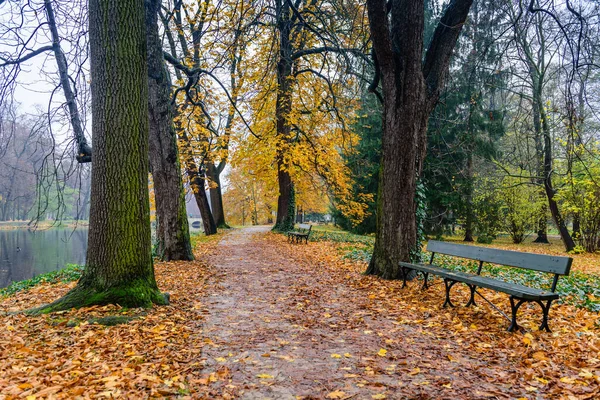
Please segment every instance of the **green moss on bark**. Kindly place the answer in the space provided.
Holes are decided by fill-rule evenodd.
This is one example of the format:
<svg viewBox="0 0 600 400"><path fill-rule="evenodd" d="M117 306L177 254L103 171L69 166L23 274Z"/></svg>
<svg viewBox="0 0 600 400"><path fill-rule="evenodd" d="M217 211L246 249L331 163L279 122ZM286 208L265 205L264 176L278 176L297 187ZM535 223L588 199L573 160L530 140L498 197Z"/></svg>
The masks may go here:
<svg viewBox="0 0 600 400"><path fill-rule="evenodd" d="M94 305L100 305L117 304L124 307L133 308L141 307L148 308L154 304L159 305L165 305L169 304L169 295L161 293L156 287L143 280L138 280L122 286L112 287L104 289L97 289L83 285L78 285L64 296L54 302L44 306L27 311L28 314L37 315L76 308L86 307Z"/></svg>

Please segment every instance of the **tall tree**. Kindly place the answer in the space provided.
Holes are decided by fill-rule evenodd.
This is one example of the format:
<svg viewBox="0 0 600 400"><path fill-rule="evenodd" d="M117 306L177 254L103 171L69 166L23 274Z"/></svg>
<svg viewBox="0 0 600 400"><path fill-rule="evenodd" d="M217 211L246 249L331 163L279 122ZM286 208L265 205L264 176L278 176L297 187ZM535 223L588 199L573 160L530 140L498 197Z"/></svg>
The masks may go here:
<svg viewBox="0 0 600 400"><path fill-rule="evenodd" d="M353 69L353 62L348 56L363 57L364 43L356 39L360 36L362 19L361 7L351 1L345 4L334 1L307 1L275 0L273 4L275 14L273 23L275 36L273 40L277 45L275 122L276 136L276 160L278 185L279 189L276 221L274 229L285 231L293 227L295 218L296 192L291 171L296 160L293 155L298 133L295 115L298 111L294 103L297 92L302 91L301 81L297 78L303 74L313 75L315 79L322 79L327 82L328 89L325 93L333 98L327 108L335 113L336 103L334 90L329 76L334 75L322 67L331 64L345 65L348 70ZM331 54L341 56L338 61L330 60ZM315 55L320 56L320 60L315 62L309 58Z"/></svg>
<svg viewBox="0 0 600 400"><path fill-rule="evenodd" d="M555 197L556 193L552 179L554 168L553 142L545 96L545 90L548 79L547 75L551 67L556 50L548 44L548 36L544 28L550 20L549 15L542 13L528 14L528 18L520 18L524 10L520 9L513 11L512 17L514 29L514 37L518 47L520 59L524 65L528 75L531 92L531 101L534 132L536 164L534 181L542 190L542 196L546 196L547 204L543 204L538 222L538 237L535 242L548 243L546 228L547 223L546 216L548 207L557 227L566 250L571 251L575 245Z"/></svg>
<svg viewBox="0 0 600 400"><path fill-rule="evenodd" d="M427 51L423 60L424 12L424 0L367 0L367 4L374 51L379 71L376 77L380 77L383 97L383 117L382 154L377 214L377 230L374 252L366 273L391 279L401 277L398 261L408 261L417 249L416 202L416 181L421 172L426 152L426 135L429 116L436 104L445 81L452 52L473 0L451 0L433 34Z"/></svg>
<svg viewBox="0 0 600 400"><path fill-rule="evenodd" d="M182 181L177 142L177 137L173 122L173 112L171 102L171 87L163 55L162 43L159 36L158 13L161 0L145 0L147 36L149 88L149 153L150 167L153 178L156 207L156 217L157 221L156 234L159 255L163 261L178 260L193 260L186 207L185 192Z"/></svg>
<svg viewBox="0 0 600 400"><path fill-rule="evenodd" d="M92 187L90 213L90 223L86 267L76 287L56 302L35 310L39 313L98 304L118 304L129 307L149 306L153 304L167 304L168 298L159 292L155 279L151 249L148 179L148 93L146 38L143 2L134 0L91 0L89 5L90 21L90 57L92 82L93 146Z"/></svg>

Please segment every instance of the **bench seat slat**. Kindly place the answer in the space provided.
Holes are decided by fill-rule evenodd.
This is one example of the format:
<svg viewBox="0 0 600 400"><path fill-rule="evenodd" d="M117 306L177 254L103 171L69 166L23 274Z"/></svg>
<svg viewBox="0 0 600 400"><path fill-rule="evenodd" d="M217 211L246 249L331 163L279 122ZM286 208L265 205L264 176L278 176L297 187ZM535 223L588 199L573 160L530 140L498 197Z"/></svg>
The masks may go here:
<svg viewBox="0 0 600 400"><path fill-rule="evenodd" d="M440 276L448 279L502 292L520 298L533 301L542 300L558 299L559 295L550 291L543 290L522 285L503 281L493 278L457 271L451 271L435 265L425 264L415 264L400 262L400 266Z"/></svg>

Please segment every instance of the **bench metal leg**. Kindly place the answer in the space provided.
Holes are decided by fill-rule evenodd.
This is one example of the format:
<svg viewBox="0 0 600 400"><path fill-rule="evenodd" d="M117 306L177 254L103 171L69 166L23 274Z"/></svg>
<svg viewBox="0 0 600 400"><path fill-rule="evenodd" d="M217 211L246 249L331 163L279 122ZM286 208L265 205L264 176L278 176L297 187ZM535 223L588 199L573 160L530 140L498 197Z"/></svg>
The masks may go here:
<svg viewBox="0 0 600 400"><path fill-rule="evenodd" d="M405 288L407 285L407 278L408 272L410 269L405 267L401 267L401 270L403 282L402 288Z"/></svg>
<svg viewBox="0 0 600 400"><path fill-rule="evenodd" d="M517 323L517 314L518 310L520 307L525 301L526 300L515 298L515 297L511 295L509 299L510 299L511 311L512 316L511 317L511 323L508 329L509 332L512 332L519 328L518 324ZM515 304L515 299L519 300Z"/></svg>
<svg viewBox="0 0 600 400"><path fill-rule="evenodd" d="M551 331L548 324L548 314L553 300L548 300L546 304L544 306L544 303L540 300L539 300L535 303L539 304L542 309L543 314L542 321L541 325L539 326L539 330L546 330L547 332L551 332Z"/></svg>
<svg viewBox="0 0 600 400"><path fill-rule="evenodd" d="M428 279L429 273L425 272L423 272L424 282L423 280L422 290L424 290L428 288Z"/></svg>
<svg viewBox="0 0 600 400"><path fill-rule="evenodd" d="M450 280L446 278L445 277L444 282L446 290L446 298L443 307L446 307L448 304L450 307L454 307L454 306L450 299L450 291L453 286L458 282L456 281Z"/></svg>
<svg viewBox="0 0 600 400"><path fill-rule="evenodd" d="M472 306L470 305L476 306L475 297L475 295L477 287L474 285L467 284L470 290L470 298L466 306L467 307Z"/></svg>

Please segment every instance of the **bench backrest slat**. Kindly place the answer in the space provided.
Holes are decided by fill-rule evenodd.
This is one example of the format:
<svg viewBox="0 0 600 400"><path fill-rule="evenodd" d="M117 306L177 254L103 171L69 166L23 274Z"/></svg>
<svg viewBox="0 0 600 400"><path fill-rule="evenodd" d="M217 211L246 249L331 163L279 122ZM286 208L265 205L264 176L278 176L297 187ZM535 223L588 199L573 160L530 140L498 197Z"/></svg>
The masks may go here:
<svg viewBox="0 0 600 400"><path fill-rule="evenodd" d="M480 261L532 270L563 275L568 275L572 264L572 258L569 257L538 254L496 249L477 246L465 245L436 241L429 241L427 247L428 252L443 254Z"/></svg>
<svg viewBox="0 0 600 400"><path fill-rule="evenodd" d="M311 230L312 226L311 224L298 224L298 228L302 230L306 230L309 231Z"/></svg>

